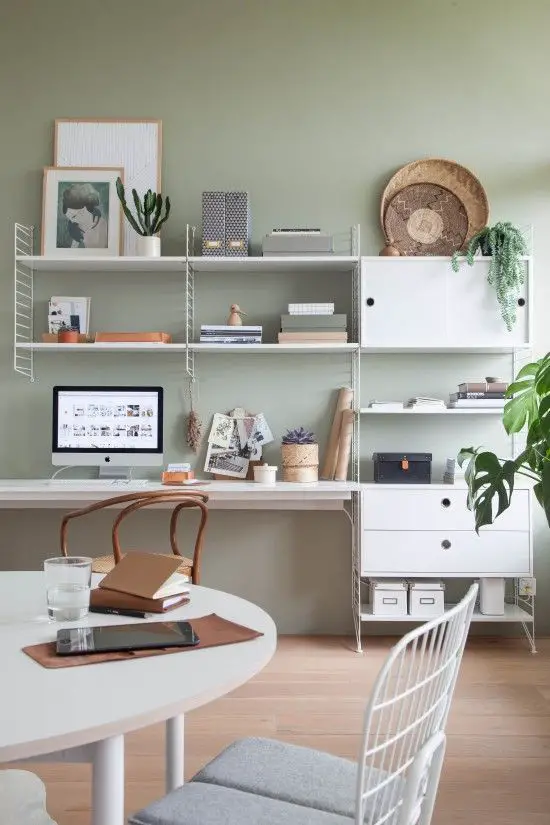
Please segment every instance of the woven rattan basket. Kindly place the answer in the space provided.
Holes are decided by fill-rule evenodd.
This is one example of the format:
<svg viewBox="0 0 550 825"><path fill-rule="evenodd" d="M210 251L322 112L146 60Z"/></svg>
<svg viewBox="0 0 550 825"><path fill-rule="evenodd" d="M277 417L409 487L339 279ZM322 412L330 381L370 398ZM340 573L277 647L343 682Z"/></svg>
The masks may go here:
<svg viewBox="0 0 550 825"><path fill-rule="evenodd" d="M392 239L386 234L385 218L388 205L397 193L412 184L425 183L435 184L450 190L464 205L468 219L468 228L464 242L464 246L472 236L487 225L489 217L489 207L486 193L480 182L468 169L453 161L437 158L428 158L407 164L396 172L387 185L382 195L380 217L382 230L387 242L391 245Z"/></svg>
<svg viewBox="0 0 550 825"><path fill-rule="evenodd" d="M281 448L282 460L282 480L290 482L310 482L318 480L318 444L290 444L282 444Z"/></svg>

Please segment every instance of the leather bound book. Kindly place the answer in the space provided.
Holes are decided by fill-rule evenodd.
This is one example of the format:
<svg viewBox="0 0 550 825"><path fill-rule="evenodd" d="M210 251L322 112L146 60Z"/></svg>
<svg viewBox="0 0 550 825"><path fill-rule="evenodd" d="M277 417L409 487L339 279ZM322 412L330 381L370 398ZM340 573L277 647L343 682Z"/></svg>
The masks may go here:
<svg viewBox="0 0 550 825"><path fill-rule="evenodd" d="M183 594L188 595L188 589L186 577L176 572L182 561L181 557L174 555L170 556L136 551L132 551L125 554L121 561L100 581L99 588L127 594L149 600L165 599L172 596Z"/></svg>
<svg viewBox="0 0 550 825"><path fill-rule="evenodd" d="M105 588L100 586L92 590L90 594L90 605L94 607L103 607L135 610L154 613L164 613L170 610L184 606L190 601L188 594L182 594L162 599L155 599L145 598Z"/></svg>

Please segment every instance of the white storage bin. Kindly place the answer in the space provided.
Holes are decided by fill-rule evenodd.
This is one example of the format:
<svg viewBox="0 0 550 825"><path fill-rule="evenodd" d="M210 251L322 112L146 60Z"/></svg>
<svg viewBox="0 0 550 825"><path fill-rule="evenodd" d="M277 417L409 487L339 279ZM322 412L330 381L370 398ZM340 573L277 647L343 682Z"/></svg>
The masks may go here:
<svg viewBox="0 0 550 825"><path fill-rule="evenodd" d="M407 615L407 585L404 580L396 579L388 579L384 580L370 580L370 600L373 615L388 616L403 616Z"/></svg>
<svg viewBox="0 0 550 825"><path fill-rule="evenodd" d="M409 590L409 614L416 617L429 618L441 615L444 611L444 591L445 587L443 582L436 580L414 581L410 583Z"/></svg>
<svg viewBox="0 0 550 825"><path fill-rule="evenodd" d="M484 615L491 615L500 616L504 614L505 594L505 579L496 577L494 578L480 578L480 585L479 593L480 603L480 612Z"/></svg>

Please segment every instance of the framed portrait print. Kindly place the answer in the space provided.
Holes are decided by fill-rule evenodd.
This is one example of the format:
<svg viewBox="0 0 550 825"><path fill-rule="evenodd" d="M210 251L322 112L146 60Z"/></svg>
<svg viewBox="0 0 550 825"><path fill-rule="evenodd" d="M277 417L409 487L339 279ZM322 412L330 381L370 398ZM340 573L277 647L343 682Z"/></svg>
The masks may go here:
<svg viewBox="0 0 550 825"><path fill-rule="evenodd" d="M161 186L162 121L151 119L124 119L79 118L75 119L56 119L55 124L53 164L60 167L124 167L125 185L130 192L134 187L141 196L149 189L160 193ZM127 255L136 254L137 236L127 221L123 228L123 253Z"/></svg>
<svg viewBox="0 0 550 825"><path fill-rule="evenodd" d="M116 181L119 176L123 179L124 173L122 168L114 167L106 168L48 167L44 169L41 244L41 254L65 257L117 256L121 253L122 231L122 211L116 190Z"/></svg>

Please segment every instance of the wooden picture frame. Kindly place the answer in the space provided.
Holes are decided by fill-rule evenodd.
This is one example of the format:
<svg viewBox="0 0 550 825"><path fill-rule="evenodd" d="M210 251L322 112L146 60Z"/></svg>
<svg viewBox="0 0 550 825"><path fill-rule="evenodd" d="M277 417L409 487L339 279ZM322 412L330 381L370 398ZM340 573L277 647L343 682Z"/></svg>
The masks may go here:
<svg viewBox="0 0 550 825"><path fill-rule="evenodd" d="M54 165L61 167L122 167L124 171L125 186L130 190L135 187L141 197L149 188L157 193L161 191L162 137L162 121L157 119L81 118L61 118L55 120L54 137ZM123 254L136 255L137 236L131 226L125 221L123 233Z"/></svg>
<svg viewBox="0 0 550 825"><path fill-rule="evenodd" d="M124 178L124 171L122 167L83 168L69 167L44 167L41 237L41 255L76 258L118 256L122 249L122 210L116 190L116 181L118 177Z"/></svg>

